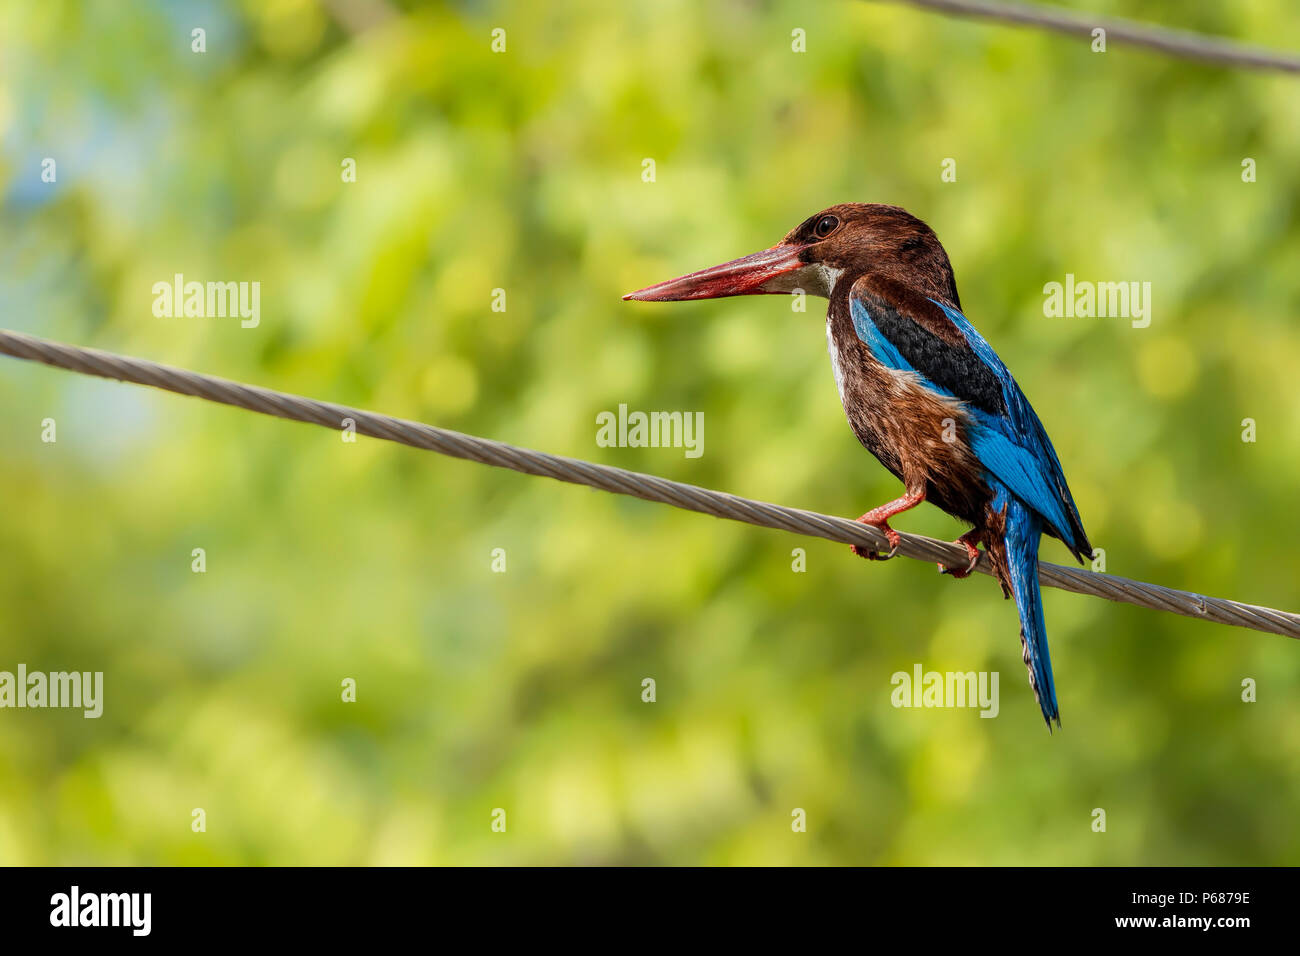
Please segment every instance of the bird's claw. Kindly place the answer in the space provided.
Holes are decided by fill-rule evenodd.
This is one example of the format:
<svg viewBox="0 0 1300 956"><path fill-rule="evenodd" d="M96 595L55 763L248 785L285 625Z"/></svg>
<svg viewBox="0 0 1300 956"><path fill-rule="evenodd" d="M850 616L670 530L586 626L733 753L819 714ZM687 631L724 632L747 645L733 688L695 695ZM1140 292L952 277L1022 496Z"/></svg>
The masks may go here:
<svg viewBox="0 0 1300 956"><path fill-rule="evenodd" d="M964 569L949 567L940 562L937 566L941 574L948 574L957 579L965 579L973 572L979 560L980 554L979 550L975 543L968 539L968 535L963 535L953 543L963 545L967 551L969 560L967 565Z"/></svg>
<svg viewBox="0 0 1300 956"><path fill-rule="evenodd" d="M880 561L889 560L896 556L899 547L901 543L901 534L883 523L879 525L871 524L884 534L890 545L889 551L884 553L858 545L852 545L851 550L858 556L867 560Z"/></svg>
<svg viewBox="0 0 1300 956"><path fill-rule="evenodd" d="M897 547L893 547L889 552L884 553L866 548L858 545L852 545L851 550L858 556L867 560L878 561L883 561L888 560L896 556Z"/></svg>

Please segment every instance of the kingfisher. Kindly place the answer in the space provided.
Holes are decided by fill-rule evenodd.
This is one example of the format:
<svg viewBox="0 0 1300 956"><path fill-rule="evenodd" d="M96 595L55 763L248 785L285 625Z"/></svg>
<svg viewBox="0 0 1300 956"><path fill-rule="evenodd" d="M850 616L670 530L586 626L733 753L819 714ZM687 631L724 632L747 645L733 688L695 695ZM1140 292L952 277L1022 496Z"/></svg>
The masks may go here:
<svg viewBox="0 0 1300 956"><path fill-rule="evenodd" d="M931 227L899 206L843 202L811 216L770 249L629 293L624 300L675 301L763 294L809 294L829 299L826 330L832 370L846 418L859 442L902 482L904 494L863 514L857 520L882 531L891 547L886 555L853 545L859 557L882 560L894 556L901 538L888 521L927 500L973 528L958 538L970 561L963 567L939 569L962 579L975 570L982 543L1005 596L1015 600L1028 679L1049 730L1060 717L1048 647L1038 574L1038 549L1043 533L1058 538L1080 562L1093 553L1056 452L1041 422L1004 362L963 313L949 257Z"/></svg>

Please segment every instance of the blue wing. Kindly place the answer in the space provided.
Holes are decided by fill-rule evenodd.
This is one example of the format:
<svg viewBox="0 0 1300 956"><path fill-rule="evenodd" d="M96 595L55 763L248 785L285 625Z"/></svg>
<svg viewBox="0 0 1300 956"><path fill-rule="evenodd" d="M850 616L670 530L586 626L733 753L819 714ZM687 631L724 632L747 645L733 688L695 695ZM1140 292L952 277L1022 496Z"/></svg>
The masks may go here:
<svg viewBox="0 0 1300 956"><path fill-rule="evenodd" d="M1078 557L1090 556L1091 548L1058 459L1043 426L1004 363L960 311L934 299L923 300L926 311L933 304L938 311L922 315L916 304L901 306L878 295L856 289L849 305L855 331L878 361L890 368L915 372L928 388L964 401L971 416L969 438L973 451L990 474L1008 487L1013 494L1040 515L1043 521Z"/></svg>

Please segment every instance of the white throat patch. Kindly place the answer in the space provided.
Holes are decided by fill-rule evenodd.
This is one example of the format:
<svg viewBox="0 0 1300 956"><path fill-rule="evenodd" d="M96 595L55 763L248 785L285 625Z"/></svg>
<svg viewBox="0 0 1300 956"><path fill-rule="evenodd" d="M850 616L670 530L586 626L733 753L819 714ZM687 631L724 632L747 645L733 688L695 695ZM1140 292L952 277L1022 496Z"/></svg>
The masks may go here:
<svg viewBox="0 0 1300 956"><path fill-rule="evenodd" d="M763 291L793 293L801 290L805 294L829 299L837 280L843 273L844 269L836 269L820 262L807 264L801 268L772 279L762 285Z"/></svg>

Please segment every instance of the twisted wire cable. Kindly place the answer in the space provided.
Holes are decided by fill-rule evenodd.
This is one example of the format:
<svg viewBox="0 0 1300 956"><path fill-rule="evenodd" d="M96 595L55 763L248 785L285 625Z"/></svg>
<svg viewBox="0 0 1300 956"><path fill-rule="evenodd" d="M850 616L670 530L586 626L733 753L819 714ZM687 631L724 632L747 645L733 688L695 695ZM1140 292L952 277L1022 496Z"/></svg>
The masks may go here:
<svg viewBox="0 0 1300 956"><path fill-rule="evenodd" d="M1102 16L1051 6L999 0L892 0L911 6L959 16L987 19L1090 37L1095 28L1104 28L1107 40L1148 48L1172 56L1235 67L1300 73L1300 55L1253 46L1214 36L1119 18Z"/></svg>
<svg viewBox="0 0 1300 956"><path fill-rule="evenodd" d="M628 470L532 450L439 427L246 384L104 351L65 344L0 328L0 353L87 375L152 387L288 420L303 422L341 431L351 425L360 434L487 465L586 486L721 518L883 551L889 546L882 532L852 520L745 498ZM1300 639L1300 615L1092 571L1039 562L1041 585L1217 623L1238 626ZM964 547L927 537L902 533L897 555L963 568L968 560ZM981 555L976 571L991 574L987 556Z"/></svg>

